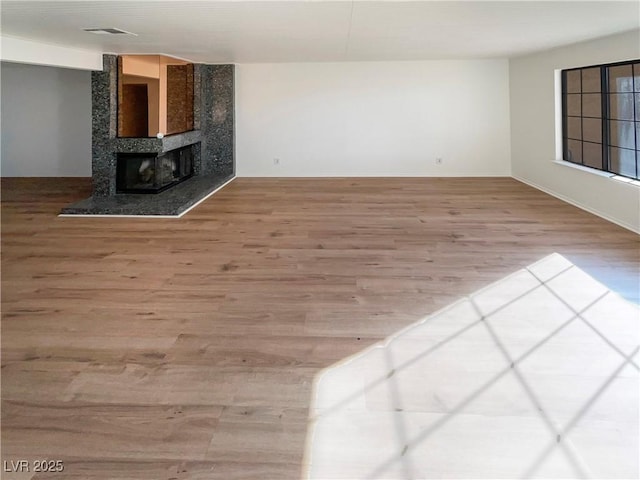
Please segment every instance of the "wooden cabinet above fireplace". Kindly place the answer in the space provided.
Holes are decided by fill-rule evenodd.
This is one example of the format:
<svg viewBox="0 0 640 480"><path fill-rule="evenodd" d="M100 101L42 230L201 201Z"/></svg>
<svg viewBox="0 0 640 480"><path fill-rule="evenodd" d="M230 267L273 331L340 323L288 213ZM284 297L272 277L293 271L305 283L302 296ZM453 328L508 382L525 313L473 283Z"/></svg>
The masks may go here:
<svg viewBox="0 0 640 480"><path fill-rule="evenodd" d="M118 57L118 137L155 137L158 133L169 135L193 130L194 126L193 106L194 102L194 73L193 64L183 60L159 55L123 55Z"/></svg>

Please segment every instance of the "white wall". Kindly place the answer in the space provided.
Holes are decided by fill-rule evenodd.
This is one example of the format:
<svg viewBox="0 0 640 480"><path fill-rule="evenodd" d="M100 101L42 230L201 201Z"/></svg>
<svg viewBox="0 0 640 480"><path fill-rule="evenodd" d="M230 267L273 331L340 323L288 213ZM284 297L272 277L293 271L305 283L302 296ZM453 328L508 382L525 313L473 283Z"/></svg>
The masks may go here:
<svg viewBox="0 0 640 480"><path fill-rule="evenodd" d="M554 80L554 70L640 58L640 31L635 31L516 58L510 60L511 149L512 153L512 175L517 178L583 208L640 233L640 188L622 183L610 178L552 162L556 159L555 89Z"/></svg>
<svg viewBox="0 0 640 480"><path fill-rule="evenodd" d="M237 171L239 176L499 176L510 175L508 60L474 60L468 61L379 62L291 64L243 64L236 67L236 105ZM443 159L442 165L436 165L436 156ZM274 166L274 157L281 161Z"/></svg>
<svg viewBox="0 0 640 480"><path fill-rule="evenodd" d="M1 176L91 176L91 84L89 71L76 70L1 62L1 151L0 172Z"/></svg>

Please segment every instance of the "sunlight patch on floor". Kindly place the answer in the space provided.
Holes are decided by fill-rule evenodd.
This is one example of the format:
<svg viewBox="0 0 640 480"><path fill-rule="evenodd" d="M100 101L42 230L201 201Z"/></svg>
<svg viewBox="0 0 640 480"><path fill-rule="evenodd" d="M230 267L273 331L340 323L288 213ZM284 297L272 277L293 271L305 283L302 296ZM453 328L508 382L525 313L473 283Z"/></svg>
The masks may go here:
<svg viewBox="0 0 640 480"><path fill-rule="evenodd" d="M544 478L637 478L639 473L639 381L640 307L622 299L558 254L553 254L399 332L385 341L323 371L315 381L307 443L305 479Z"/></svg>

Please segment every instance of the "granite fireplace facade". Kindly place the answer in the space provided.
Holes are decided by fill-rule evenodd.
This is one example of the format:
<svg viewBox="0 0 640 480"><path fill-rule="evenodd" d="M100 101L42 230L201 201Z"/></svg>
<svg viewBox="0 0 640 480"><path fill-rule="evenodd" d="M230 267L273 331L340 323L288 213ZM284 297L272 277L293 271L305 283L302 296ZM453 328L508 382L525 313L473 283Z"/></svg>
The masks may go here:
<svg viewBox="0 0 640 480"><path fill-rule="evenodd" d="M193 130L166 136L162 138L118 138L117 133L118 111L118 58L114 55L103 55L103 71L92 72L92 177L93 189L91 197L64 208L61 214L78 215L126 215L177 216L232 179L235 175L234 65L194 64ZM150 158L171 156L170 153L187 147L190 151L191 171L189 177L165 190L158 193L118 193L118 160L133 154L145 155Z"/></svg>

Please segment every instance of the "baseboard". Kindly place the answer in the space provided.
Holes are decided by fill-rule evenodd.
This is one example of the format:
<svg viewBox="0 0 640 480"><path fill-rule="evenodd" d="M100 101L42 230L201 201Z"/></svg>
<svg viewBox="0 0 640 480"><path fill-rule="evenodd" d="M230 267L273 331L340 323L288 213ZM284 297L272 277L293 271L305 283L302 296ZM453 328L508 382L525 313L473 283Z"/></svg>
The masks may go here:
<svg viewBox="0 0 640 480"><path fill-rule="evenodd" d="M597 216L633 232L640 235L640 230L638 230L632 226L613 217L597 210L579 203L572 199L534 183L512 174L512 178L550 195L574 206Z"/></svg>
<svg viewBox="0 0 640 480"><path fill-rule="evenodd" d="M512 178L511 173L481 174L480 173L474 174L465 173L453 174L435 174L423 175L413 174L409 175L399 174L368 174L364 175L344 174L334 174L310 175L267 173L262 174L258 173L243 173L235 175L239 178L271 178L294 179L380 179L388 178L399 179L407 178L406 179L420 178L422 179L437 178Z"/></svg>

